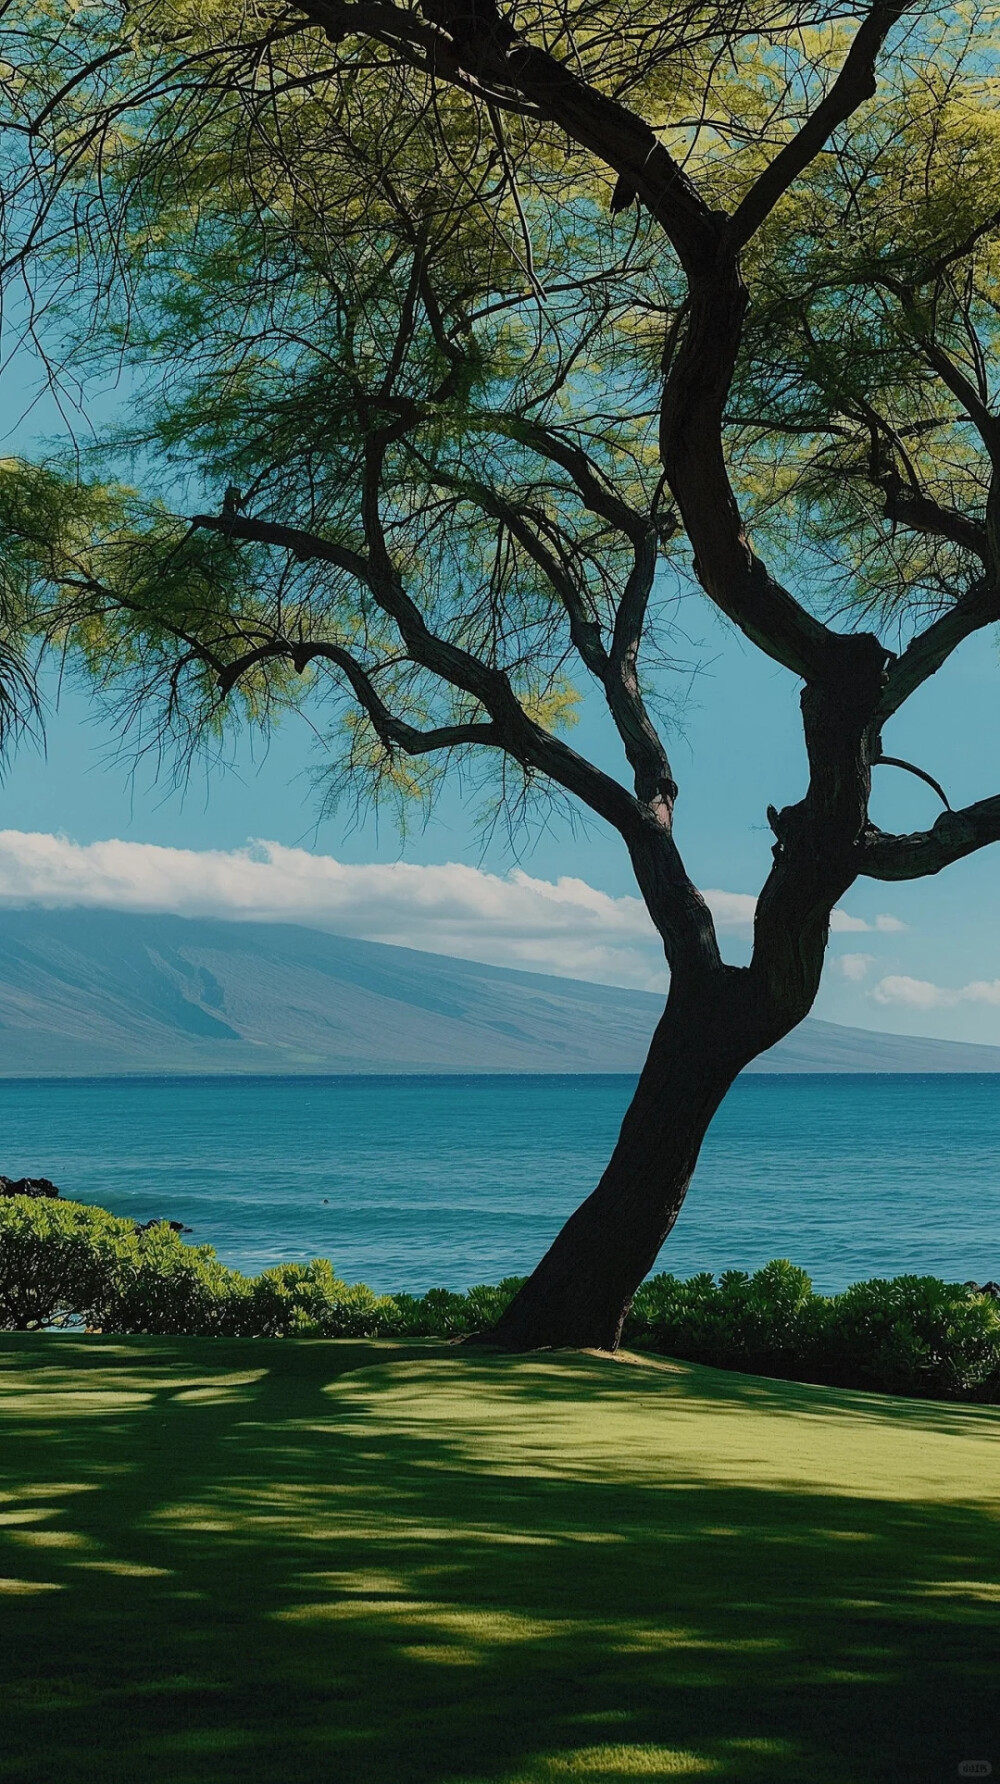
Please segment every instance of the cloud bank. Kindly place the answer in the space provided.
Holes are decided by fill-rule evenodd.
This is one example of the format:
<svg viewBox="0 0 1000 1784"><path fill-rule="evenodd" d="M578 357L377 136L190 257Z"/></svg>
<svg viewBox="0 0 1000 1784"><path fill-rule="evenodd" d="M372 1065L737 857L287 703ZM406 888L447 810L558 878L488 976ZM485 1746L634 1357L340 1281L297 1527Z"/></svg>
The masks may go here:
<svg viewBox="0 0 1000 1784"><path fill-rule="evenodd" d="M502 877L464 864L353 864L264 840L234 851L193 851L112 839L83 846L61 836L0 830L0 905L56 907L82 906L242 920L295 922L345 935L499 964L645 989L663 989L666 979L661 944L639 897L614 897L573 876L547 882L517 869ZM712 889L705 893L721 932L748 937L756 903L751 895ZM904 927L891 917L878 917L873 925L835 911L833 929L850 931Z"/></svg>
<svg viewBox="0 0 1000 1784"><path fill-rule="evenodd" d="M970 982L959 988L942 987L930 982L904 976L888 976L881 979L872 992L873 999L884 1005L896 1005L921 1010L952 1007L967 1003L1000 1006L1000 980Z"/></svg>

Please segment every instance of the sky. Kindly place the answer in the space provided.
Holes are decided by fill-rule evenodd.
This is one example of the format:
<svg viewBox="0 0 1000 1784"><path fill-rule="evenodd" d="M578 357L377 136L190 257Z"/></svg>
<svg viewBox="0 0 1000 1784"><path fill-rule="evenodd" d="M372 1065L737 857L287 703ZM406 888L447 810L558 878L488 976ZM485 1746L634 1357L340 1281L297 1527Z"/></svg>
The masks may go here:
<svg viewBox="0 0 1000 1784"><path fill-rule="evenodd" d="M481 797L451 787L424 828L413 827L402 843L391 821L343 812L322 819L313 777L322 760L311 725L293 716L263 754L237 740L231 762L178 787L115 760L115 735L80 689L60 688L53 675L45 684L46 748L22 747L0 787L0 904L103 907L299 922L360 937L539 971L657 990L667 985L662 950L640 901L621 840L595 817L574 825L558 815L512 844L504 834L484 838L476 822ZM680 790L675 831L689 871L712 905L727 958L746 960L755 896L767 875L773 839L764 812L802 796L805 772L796 680L753 649L695 593L678 606L676 653L686 666L663 690L668 710L667 741ZM814 1015L860 1027L1000 1044L1000 848L996 845L930 879L898 885L859 880L834 916L828 962ZM1000 641L993 631L968 642L888 727L884 747L933 773L956 806L1000 791ZM933 791L899 770L877 769L872 817L888 829L927 828L941 807ZM590 696L570 741L615 772L623 772L620 753L596 696ZM25 449L40 417L20 421L16 399L7 410L16 420L0 450Z"/></svg>

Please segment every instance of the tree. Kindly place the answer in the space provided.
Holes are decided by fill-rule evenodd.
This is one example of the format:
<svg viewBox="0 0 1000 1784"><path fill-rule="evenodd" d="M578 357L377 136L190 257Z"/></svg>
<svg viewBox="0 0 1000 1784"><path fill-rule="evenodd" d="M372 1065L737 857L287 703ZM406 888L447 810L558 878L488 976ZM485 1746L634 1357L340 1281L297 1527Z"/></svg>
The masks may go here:
<svg viewBox="0 0 1000 1784"><path fill-rule="evenodd" d="M931 874L1000 837L1000 796L986 797L912 836L882 834L868 818L871 781L891 718L967 637L1000 619L996 346L1000 303L1000 138L995 125L997 8L891 4L546 4L502 12L492 0L322 0L244 7L165 0L78 12L13 6L9 262L33 279L34 303L77 337L65 365L156 367L110 457L129 449L154 497L51 463L13 466L2 485L8 578L146 738L191 750L236 711L264 725L301 698L333 700L335 776L357 791L428 797L442 771L489 772L508 801L553 791L585 806L620 832L671 970L667 1004L609 1166L498 1325L500 1343L616 1346L625 1310L677 1217L708 1125L739 1070L804 1019L819 985L832 908L859 876L891 881ZM747 967L729 965L672 835L677 788L656 711L671 661L669 579L687 579L763 654L799 679L808 780L801 800L768 814L775 840ZM573 750L564 736L581 676L602 695L630 771L620 780Z"/></svg>

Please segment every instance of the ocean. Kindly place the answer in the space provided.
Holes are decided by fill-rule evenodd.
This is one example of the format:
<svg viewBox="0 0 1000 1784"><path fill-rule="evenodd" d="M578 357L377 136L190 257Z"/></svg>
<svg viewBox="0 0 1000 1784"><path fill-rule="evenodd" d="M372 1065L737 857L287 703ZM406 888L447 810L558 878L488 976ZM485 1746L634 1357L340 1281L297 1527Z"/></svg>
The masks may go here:
<svg viewBox="0 0 1000 1784"><path fill-rule="evenodd" d="M471 1077L0 1080L0 1171L52 1177L64 1194L143 1221L154 1216L182 1221L225 1262L252 1272L272 1263L328 1256L341 1276L385 1291L467 1286L529 1271L573 1208L594 1186L612 1147L635 1080L619 1076ZM742 1077L717 1115L685 1206L657 1264L678 1274L755 1267L782 1255L805 1267L823 1292L875 1274L927 1273L958 1281L1000 1278L1000 1076L919 1075Z"/></svg>

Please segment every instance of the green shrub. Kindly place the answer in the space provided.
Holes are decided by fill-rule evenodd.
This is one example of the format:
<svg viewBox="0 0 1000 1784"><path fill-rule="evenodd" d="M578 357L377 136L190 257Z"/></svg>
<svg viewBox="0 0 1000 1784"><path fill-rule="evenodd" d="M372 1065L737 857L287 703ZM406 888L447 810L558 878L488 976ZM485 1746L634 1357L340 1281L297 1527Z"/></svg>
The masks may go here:
<svg viewBox="0 0 1000 1784"><path fill-rule="evenodd" d="M1000 1384L1000 1312L991 1297L930 1277L903 1276L889 1280L873 1280L856 1284L831 1299L824 1353L816 1357L817 1378L906 1394L925 1394L957 1398L984 1397Z"/></svg>
<svg viewBox="0 0 1000 1784"><path fill-rule="evenodd" d="M495 1324L523 1286L527 1277L507 1277L495 1285L479 1285L470 1289L466 1297L471 1313L471 1330L487 1330Z"/></svg>
<svg viewBox="0 0 1000 1784"><path fill-rule="evenodd" d="M400 1313L403 1334L414 1337L437 1336L450 1338L467 1335L475 1328L467 1296L437 1287L418 1297L399 1292L394 1298Z"/></svg>
<svg viewBox="0 0 1000 1784"><path fill-rule="evenodd" d="M765 1374L794 1373L797 1361L811 1350L819 1317L819 1303L807 1274L786 1260L774 1260L752 1276L739 1270L724 1273L717 1284L711 1274L704 1273L683 1281L668 1275L651 1278L639 1288L626 1327L626 1342L641 1348L651 1348L703 1362Z"/></svg>
<svg viewBox="0 0 1000 1784"><path fill-rule="evenodd" d="M708 1273L683 1281L667 1274L651 1278L639 1289L624 1332L626 1343L685 1359L775 1376L896 1393L961 1398L1000 1398L1000 1311L992 1299L964 1285L946 1284L935 1278L910 1276L859 1283L830 1298L815 1294L808 1276L784 1260L776 1260L756 1273L726 1272L717 1281Z"/></svg>
<svg viewBox="0 0 1000 1784"><path fill-rule="evenodd" d="M395 1335L401 1328L400 1314L392 1297L379 1297L363 1284L348 1285L336 1277L328 1260L316 1259L307 1264L285 1264L268 1269L250 1282L246 1308L247 1334L257 1336L377 1337Z"/></svg>
<svg viewBox="0 0 1000 1784"><path fill-rule="evenodd" d="M38 1200L25 1196L11 1196L0 1201L0 1328L22 1330L62 1323L74 1316L82 1316L98 1296L110 1258L134 1236L134 1226L102 1210L59 1200Z"/></svg>
<svg viewBox="0 0 1000 1784"><path fill-rule="evenodd" d="M241 1311L248 1298L249 1283L245 1277L221 1264L210 1246L189 1246L163 1221L143 1231L133 1228L127 1239L107 1251L103 1258L98 1290L83 1310L88 1324L109 1333L210 1336L236 1333L241 1327Z"/></svg>
<svg viewBox="0 0 1000 1784"><path fill-rule="evenodd" d="M498 1285L478 1285L463 1294L443 1289L433 1289L418 1297L398 1292L393 1297L400 1319L399 1334L413 1337L434 1336L453 1338L484 1331L494 1325L522 1285L525 1278L505 1278Z"/></svg>

